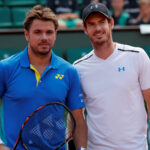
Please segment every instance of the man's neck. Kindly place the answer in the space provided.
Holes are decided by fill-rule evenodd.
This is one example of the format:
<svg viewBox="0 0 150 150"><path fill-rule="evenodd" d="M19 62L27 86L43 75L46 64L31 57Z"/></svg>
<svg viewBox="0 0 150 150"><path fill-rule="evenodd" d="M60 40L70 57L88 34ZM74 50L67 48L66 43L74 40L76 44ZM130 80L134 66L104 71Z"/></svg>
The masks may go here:
<svg viewBox="0 0 150 150"><path fill-rule="evenodd" d="M38 55L38 56L33 53L32 51L28 51L28 55L30 63L31 64L35 67L38 72L42 75L42 74L47 66L50 64L51 54L51 52L48 54L44 56L40 55L42 56Z"/></svg>
<svg viewBox="0 0 150 150"><path fill-rule="evenodd" d="M104 60L108 58L113 52L116 46L117 45L113 42L109 44L103 44L100 46L96 46L92 47L94 48L95 55L102 59L104 59Z"/></svg>

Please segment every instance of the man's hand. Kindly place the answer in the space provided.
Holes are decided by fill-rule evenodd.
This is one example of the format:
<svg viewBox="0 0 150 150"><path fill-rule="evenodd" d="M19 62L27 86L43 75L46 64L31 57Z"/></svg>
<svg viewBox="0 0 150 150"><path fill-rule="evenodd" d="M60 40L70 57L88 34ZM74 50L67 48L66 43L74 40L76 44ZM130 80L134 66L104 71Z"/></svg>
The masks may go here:
<svg viewBox="0 0 150 150"><path fill-rule="evenodd" d="M3 144L0 144L0 150L11 150Z"/></svg>

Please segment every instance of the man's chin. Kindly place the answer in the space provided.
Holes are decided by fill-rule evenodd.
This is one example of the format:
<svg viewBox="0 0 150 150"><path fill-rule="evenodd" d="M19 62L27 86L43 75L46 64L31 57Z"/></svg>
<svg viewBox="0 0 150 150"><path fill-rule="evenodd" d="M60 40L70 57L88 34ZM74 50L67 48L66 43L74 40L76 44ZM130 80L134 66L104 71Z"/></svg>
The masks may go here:
<svg viewBox="0 0 150 150"><path fill-rule="evenodd" d="M48 49L43 49L39 51L39 54L45 56L43 55L48 55L50 52L50 50Z"/></svg>

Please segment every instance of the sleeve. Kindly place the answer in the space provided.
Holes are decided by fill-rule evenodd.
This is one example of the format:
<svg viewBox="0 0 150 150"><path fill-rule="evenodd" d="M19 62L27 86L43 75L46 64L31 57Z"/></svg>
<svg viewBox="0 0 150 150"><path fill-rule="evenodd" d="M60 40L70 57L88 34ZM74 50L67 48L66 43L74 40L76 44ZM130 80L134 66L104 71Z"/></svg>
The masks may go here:
<svg viewBox="0 0 150 150"><path fill-rule="evenodd" d="M146 89L150 88L150 60L148 56L144 50L143 49L140 51L139 60L139 79L140 85L142 90L146 90Z"/></svg>
<svg viewBox="0 0 150 150"><path fill-rule="evenodd" d="M4 81L4 68L2 63L0 61L0 98L2 98L4 91L5 87L4 84L5 86Z"/></svg>
<svg viewBox="0 0 150 150"><path fill-rule="evenodd" d="M74 68L69 71L69 81L70 79L69 84L70 84L69 87L69 91L67 97L67 105L71 111L72 110L78 109L84 107L85 107L85 105L82 92L81 88L80 79L79 81L79 76L76 69L73 67L71 68Z"/></svg>

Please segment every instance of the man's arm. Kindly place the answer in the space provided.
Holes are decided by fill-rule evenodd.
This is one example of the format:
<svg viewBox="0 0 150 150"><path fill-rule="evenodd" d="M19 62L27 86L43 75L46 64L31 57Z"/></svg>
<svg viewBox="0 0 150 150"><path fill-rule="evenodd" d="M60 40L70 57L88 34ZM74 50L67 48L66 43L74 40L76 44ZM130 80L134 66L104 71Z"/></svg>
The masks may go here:
<svg viewBox="0 0 150 150"><path fill-rule="evenodd" d="M61 14L58 14L56 15L58 19L68 20L72 20L80 17L79 16L79 15L75 13L65 13Z"/></svg>
<svg viewBox="0 0 150 150"><path fill-rule="evenodd" d="M0 144L0 150L11 150L3 144Z"/></svg>
<svg viewBox="0 0 150 150"><path fill-rule="evenodd" d="M75 118L76 122L76 127L74 139L75 144L76 148L77 149L82 148L80 147L85 148L87 147L87 128L84 116L83 108L80 109L77 109L73 111L72 112Z"/></svg>
<svg viewBox="0 0 150 150"><path fill-rule="evenodd" d="M150 88L146 90L144 90L142 91L144 99L145 99L147 105L149 118L150 121Z"/></svg>

